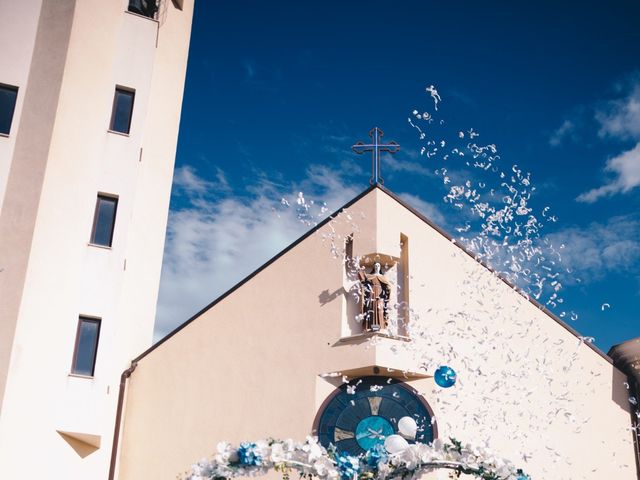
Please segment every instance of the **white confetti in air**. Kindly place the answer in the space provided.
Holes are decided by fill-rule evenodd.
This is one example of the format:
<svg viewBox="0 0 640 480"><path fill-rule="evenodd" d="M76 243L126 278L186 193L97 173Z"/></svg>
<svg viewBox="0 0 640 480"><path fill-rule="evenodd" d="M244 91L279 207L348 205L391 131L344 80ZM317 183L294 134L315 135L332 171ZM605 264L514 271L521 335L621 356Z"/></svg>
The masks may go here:
<svg viewBox="0 0 640 480"><path fill-rule="evenodd" d="M430 85L430 86L426 88L426 92L430 93L431 97L432 98L434 102L434 106L436 111L438 110L438 105L441 100L441 98L436 88L432 85Z"/></svg>
<svg viewBox="0 0 640 480"><path fill-rule="evenodd" d="M528 419L529 431L515 432L513 441L520 449L524 459L539 456L531 450L531 435L535 435L537 444L547 443L549 469L542 473L555 478L552 465L562 460L563 446L548 434L547 424L566 423L577 436L590 419L579 416L586 403L570 393L582 388L580 377L587 378L585 387L594 393L599 389L610 389L601 373L592 371L581 363L573 342L566 342L541 328L525 308L504 305L499 276L507 280L524 299L539 302L539 309L549 309L562 319L578 320L578 314L565 306L563 283L570 275L572 282L580 283L581 279L571 276L574 270L563 263L564 243L554 244L545 230L560 221L552 207L541 204L531 175L516 164L504 164L496 144L478 142L479 134L474 128L455 129L455 124L448 133L436 127L444 123L434 112L429 123L414 117L408 121L417 133L423 161L433 162L435 174L442 180L445 204L452 208L454 223L449 229L458 233L451 241L465 247L474 257L493 269L492 283L476 270L470 269L460 286L460 303L452 308L431 308L421 311L409 310L408 336L427 345L428 354L412 343L405 346L425 362L422 368L432 374L439 364L458 364L462 370L475 373L458 384L451 398L437 400L445 407L461 411L471 395L484 413L478 412L468 416L462 423L490 441L494 433L484 420L489 416L495 419L495 413L486 408L487 402L512 403L519 416L511 418L506 411L497 417L503 424ZM537 398L547 394L547 407L535 412L524 405L535 390ZM531 368L547 383L545 392L525 384ZM486 323L477 313L495 312L505 328ZM532 344L525 350L513 348L513 340L519 335ZM487 362L495 360L496 350L503 357L502 368L496 368ZM595 342L594 337L579 337L578 344ZM457 423L449 423L444 419L445 426L459 428ZM446 162L450 172L441 166L440 161ZM424 283L411 288L428 288Z"/></svg>

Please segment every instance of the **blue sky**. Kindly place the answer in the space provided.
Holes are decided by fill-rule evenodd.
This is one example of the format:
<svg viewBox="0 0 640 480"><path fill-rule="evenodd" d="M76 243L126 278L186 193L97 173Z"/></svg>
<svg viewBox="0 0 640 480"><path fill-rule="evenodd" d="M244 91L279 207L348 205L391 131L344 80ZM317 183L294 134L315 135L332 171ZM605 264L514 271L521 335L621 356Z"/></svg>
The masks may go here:
<svg viewBox="0 0 640 480"><path fill-rule="evenodd" d="M399 155L383 159L384 184L453 234L469 221L472 234L480 224L443 200L451 185L443 184L443 167L456 185L467 181L500 190L499 171L511 172L513 165L529 174L536 189L527 205L545 225L538 241L563 245L561 266L564 303L554 310L578 313L578 320L568 322L585 336L593 336L601 350L640 334L637 309L640 299L640 33L640 4L634 1L574 2L395 2L200 2L196 2L156 330L156 338L172 329L244 277L310 227L297 219L296 192L333 210L369 186L369 158L352 154L349 147L376 125L403 147ZM450 150L468 146L470 128L481 135L471 140L481 146L495 144L499 155L494 172L485 173L465 163L469 157L455 159ZM420 152L429 140L446 143L432 157ZM426 87L434 84L442 100L437 109ZM432 124L411 114L415 111L433 115ZM407 118L426 131L422 140ZM282 205L281 198L288 199L293 207Z"/></svg>

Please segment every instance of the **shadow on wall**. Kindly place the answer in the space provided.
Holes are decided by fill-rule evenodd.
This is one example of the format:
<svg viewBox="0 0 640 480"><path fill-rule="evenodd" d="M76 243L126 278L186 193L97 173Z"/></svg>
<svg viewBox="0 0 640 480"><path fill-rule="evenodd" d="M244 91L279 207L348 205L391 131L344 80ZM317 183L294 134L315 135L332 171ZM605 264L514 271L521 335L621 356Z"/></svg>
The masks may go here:
<svg viewBox="0 0 640 480"><path fill-rule="evenodd" d="M343 286L333 292L331 294L328 289L323 290L318 296L319 303L323 306L329 303L334 300L340 296L347 294Z"/></svg>

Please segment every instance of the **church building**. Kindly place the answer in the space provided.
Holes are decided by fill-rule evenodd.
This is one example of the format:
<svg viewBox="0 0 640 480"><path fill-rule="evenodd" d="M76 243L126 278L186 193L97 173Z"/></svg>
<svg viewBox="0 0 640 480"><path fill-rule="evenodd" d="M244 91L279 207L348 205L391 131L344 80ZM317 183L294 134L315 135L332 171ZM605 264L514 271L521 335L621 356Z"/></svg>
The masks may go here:
<svg viewBox="0 0 640 480"><path fill-rule="evenodd" d="M533 479L637 479L637 454L632 427L633 406L629 401L629 359L638 360L638 341L628 343L627 361L621 369L564 323L485 267L440 229L385 188L376 183L133 361L124 388L116 427L119 435L113 479L170 478L189 469L190 464L213 453L217 441L242 442L271 437L301 439L316 434L322 443L357 455L397 432L405 416L418 422L411 441L455 438L488 446L522 467ZM458 381L448 389L434 383L434 372L443 365L456 372Z"/></svg>

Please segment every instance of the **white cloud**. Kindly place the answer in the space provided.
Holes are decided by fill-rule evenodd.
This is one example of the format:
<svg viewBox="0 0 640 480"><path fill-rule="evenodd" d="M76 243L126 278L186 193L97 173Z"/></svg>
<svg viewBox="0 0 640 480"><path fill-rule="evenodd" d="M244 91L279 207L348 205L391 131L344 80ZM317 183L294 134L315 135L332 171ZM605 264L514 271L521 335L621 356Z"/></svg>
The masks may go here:
<svg viewBox="0 0 640 480"><path fill-rule="evenodd" d="M434 173L420 162L403 160L391 155L382 155L382 170L384 175L384 170L389 170L393 172L402 172L422 175L428 177L435 177ZM407 153L409 157L413 158L411 151L405 153Z"/></svg>
<svg viewBox="0 0 640 480"><path fill-rule="evenodd" d="M227 193L232 191L231 187L228 181L224 172L220 167L216 167L216 173L215 178L216 176L217 183L215 187L218 192L222 192Z"/></svg>
<svg viewBox="0 0 640 480"><path fill-rule="evenodd" d="M596 119L600 124L599 135L625 140L640 140L640 79L636 78L636 81L631 84L628 95L623 98L608 102L596 112Z"/></svg>
<svg viewBox="0 0 640 480"><path fill-rule="evenodd" d="M204 195L213 183L198 177L192 167L183 167L177 170L175 184L190 201L188 207L170 212L155 330L156 340L165 335L271 258L308 229L310 224L300 221L301 217L316 222L360 193L360 189L347 183L340 173L323 166L310 166L305 179L297 185L289 186L286 191L266 179L260 180L240 195L221 197ZM305 192L306 205L298 205L295 200L299 191ZM286 207L280 202L283 195L288 198L290 206ZM328 205L326 213L321 213L323 201ZM218 181L225 176L223 172L218 172ZM313 196L315 203L309 202Z"/></svg>
<svg viewBox="0 0 640 480"><path fill-rule="evenodd" d="M571 227L549 235L548 239L562 255L562 264L587 281L596 278L601 278L610 272L629 271L636 271L640 260L640 222L637 218L629 216L611 218L606 224L594 223L585 228Z"/></svg>
<svg viewBox="0 0 640 480"><path fill-rule="evenodd" d="M411 206L438 225L444 228L445 224L445 218L436 204L425 201L419 197L408 193L402 193L398 195Z"/></svg>
<svg viewBox="0 0 640 480"><path fill-rule="evenodd" d="M191 196L201 196L214 189L213 183L198 176L192 166L186 165L176 169L174 173L173 183L173 187L176 193L186 193Z"/></svg>
<svg viewBox="0 0 640 480"><path fill-rule="evenodd" d="M599 136L616 140L627 141L631 140L636 142L636 146L607 160L605 170L613 175L604 185L590 190L578 196L577 201L591 203L603 197L609 196L620 193L626 193L640 185L640 78L636 75L626 86L627 94L622 98L607 102L596 110L595 117L600 125Z"/></svg>
<svg viewBox="0 0 640 480"><path fill-rule="evenodd" d="M640 186L640 142L634 148L622 153L606 161L605 171L613 173L614 177L604 185L581 194L576 199L581 202L591 203L603 197L619 193L625 193L639 186Z"/></svg>
<svg viewBox="0 0 640 480"><path fill-rule="evenodd" d="M576 126L574 122L570 120L565 120L562 124L552 135L549 141L550 145L555 147L560 145L565 138L569 136L573 136Z"/></svg>

